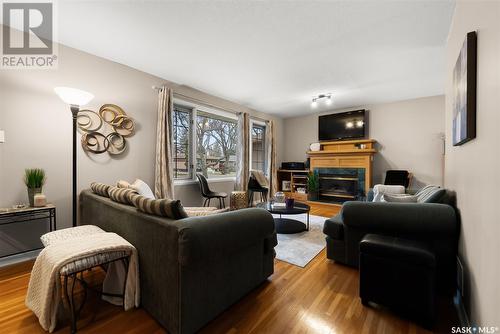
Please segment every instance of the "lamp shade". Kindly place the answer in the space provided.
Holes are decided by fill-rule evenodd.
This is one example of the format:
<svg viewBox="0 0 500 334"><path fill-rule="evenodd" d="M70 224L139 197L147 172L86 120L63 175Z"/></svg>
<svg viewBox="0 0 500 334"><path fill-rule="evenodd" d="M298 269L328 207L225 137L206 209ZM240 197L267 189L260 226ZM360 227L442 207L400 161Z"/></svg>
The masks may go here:
<svg viewBox="0 0 500 334"><path fill-rule="evenodd" d="M93 94L78 89L67 87L57 87L53 89L57 95L67 104L72 105L83 106L87 104L94 98Z"/></svg>

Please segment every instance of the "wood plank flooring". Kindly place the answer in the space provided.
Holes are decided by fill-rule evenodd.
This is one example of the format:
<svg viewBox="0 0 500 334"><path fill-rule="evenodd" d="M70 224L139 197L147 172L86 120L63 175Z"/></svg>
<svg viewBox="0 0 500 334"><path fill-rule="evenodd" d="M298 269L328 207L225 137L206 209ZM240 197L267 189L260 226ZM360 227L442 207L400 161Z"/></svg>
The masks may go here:
<svg viewBox="0 0 500 334"><path fill-rule="evenodd" d="M326 259L326 254L324 250L304 269L276 260L275 265L275 273L270 279L203 328L200 333L390 333L430 333L411 322L397 317L385 310L362 306L358 297L358 271ZM0 333L45 333L39 325L36 317L25 307L24 303L32 262L30 261L0 269ZM124 312L120 308L101 301L92 293L82 316L79 333L166 333L143 309ZM330 217L339 210L335 206L313 205L311 214ZM447 316L442 316L436 331L449 333L450 322ZM70 333L65 319L60 319L57 333ZM97 271L87 277L97 285L103 277L102 272Z"/></svg>

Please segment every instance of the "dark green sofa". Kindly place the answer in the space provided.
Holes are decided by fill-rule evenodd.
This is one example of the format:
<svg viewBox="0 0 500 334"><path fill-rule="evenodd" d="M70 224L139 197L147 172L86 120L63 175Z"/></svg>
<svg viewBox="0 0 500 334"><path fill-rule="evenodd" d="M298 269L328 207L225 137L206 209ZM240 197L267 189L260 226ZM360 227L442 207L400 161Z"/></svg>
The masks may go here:
<svg viewBox="0 0 500 334"><path fill-rule="evenodd" d="M105 197L99 196L86 189L80 195L80 223L96 225L107 231L114 232L125 238L137 248L139 257L141 296L141 306L171 333L191 333L195 332L268 278L274 272L274 248L277 244L273 218L269 213L261 209L247 209L203 217L196 217L174 220L141 213L135 207L117 203Z"/></svg>
<svg viewBox="0 0 500 334"><path fill-rule="evenodd" d="M454 292L454 284L456 280L456 258L460 228L455 205L455 193L443 190L439 195L424 203L354 202L345 202L339 214L325 221L323 231L326 236L327 257L337 262L358 268L360 256L359 245L362 239L368 234L375 234L425 242L434 250L438 264L438 284L441 290Z"/></svg>

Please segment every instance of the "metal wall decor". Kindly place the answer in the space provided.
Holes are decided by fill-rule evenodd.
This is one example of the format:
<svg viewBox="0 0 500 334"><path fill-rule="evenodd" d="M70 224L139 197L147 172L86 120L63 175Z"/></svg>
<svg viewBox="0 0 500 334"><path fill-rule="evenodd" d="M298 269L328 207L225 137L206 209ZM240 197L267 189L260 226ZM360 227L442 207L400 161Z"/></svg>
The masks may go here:
<svg viewBox="0 0 500 334"><path fill-rule="evenodd" d="M135 124L132 118L126 115L125 111L117 105L111 104L104 104L97 112L90 110L80 110L77 120L79 129L82 133L81 143L84 150L96 154L101 154L107 152L112 155L118 155L124 152L127 146L126 137L130 137L134 135L135 131Z"/></svg>

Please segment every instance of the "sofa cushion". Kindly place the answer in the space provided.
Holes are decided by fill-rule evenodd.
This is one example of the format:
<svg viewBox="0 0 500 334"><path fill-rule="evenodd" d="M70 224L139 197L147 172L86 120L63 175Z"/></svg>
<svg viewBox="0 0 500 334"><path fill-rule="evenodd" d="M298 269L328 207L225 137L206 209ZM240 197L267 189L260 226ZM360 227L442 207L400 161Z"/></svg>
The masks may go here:
<svg viewBox="0 0 500 334"><path fill-rule="evenodd" d="M132 200L131 202L130 196L137 193L136 191L131 189L125 188L121 188L110 186L108 191L110 199L111 199L116 202L129 205L133 205Z"/></svg>
<svg viewBox="0 0 500 334"><path fill-rule="evenodd" d="M152 199L136 194L131 195L130 199L133 204L139 211L150 214L163 217L167 217L173 219L178 219L187 218L188 216L186 212L182 206L179 200L163 199Z"/></svg>
<svg viewBox="0 0 500 334"><path fill-rule="evenodd" d="M225 208L219 209L215 207L184 207L185 212L186 212L189 217L203 216L207 216L221 213L230 211L229 210L229 208Z"/></svg>
<svg viewBox="0 0 500 334"><path fill-rule="evenodd" d="M128 188L130 185L131 184L127 181L123 180L119 180L118 182L117 180L116 187L121 188Z"/></svg>
<svg viewBox="0 0 500 334"><path fill-rule="evenodd" d="M416 193L415 196L417 197L417 201L420 203L439 203L439 201L444 195L446 191L440 187L435 185L428 185L423 188Z"/></svg>
<svg viewBox="0 0 500 334"><path fill-rule="evenodd" d="M387 194L383 195L382 201L388 202L417 203L418 198L414 195L404 194Z"/></svg>
<svg viewBox="0 0 500 334"><path fill-rule="evenodd" d="M153 192L147 183L142 180L138 179L136 179L134 183L128 186L129 188L134 190L140 195L150 199L155 199L155 196Z"/></svg>
<svg viewBox="0 0 500 334"><path fill-rule="evenodd" d="M92 182L90 186L91 189L95 194L106 197L109 197L108 191L110 187L110 186L105 184L96 182Z"/></svg>
<svg viewBox="0 0 500 334"><path fill-rule="evenodd" d="M331 218L326 220L323 227L323 233L329 236L334 239L341 240L345 239L344 238L344 227L341 216L342 215L338 214L337 215Z"/></svg>

